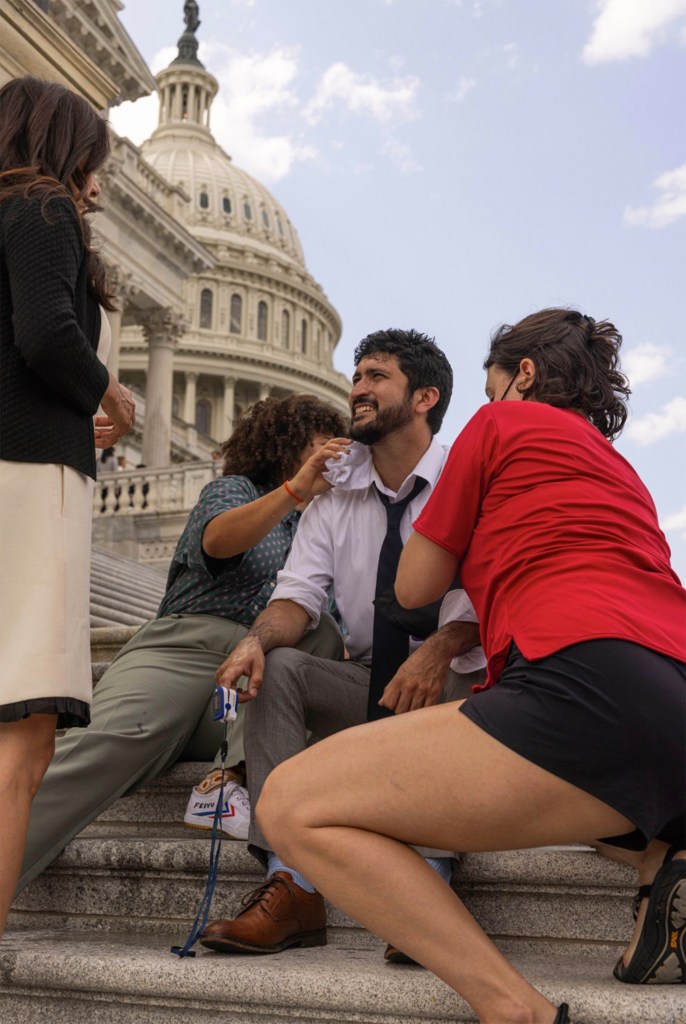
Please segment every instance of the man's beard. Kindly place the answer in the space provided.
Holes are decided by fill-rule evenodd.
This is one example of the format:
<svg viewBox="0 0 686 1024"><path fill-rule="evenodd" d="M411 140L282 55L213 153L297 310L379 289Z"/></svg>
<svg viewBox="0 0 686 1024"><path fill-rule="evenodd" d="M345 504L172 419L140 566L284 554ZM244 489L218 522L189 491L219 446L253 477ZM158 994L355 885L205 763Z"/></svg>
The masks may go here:
<svg viewBox="0 0 686 1024"><path fill-rule="evenodd" d="M353 440L369 446L379 442L391 433L413 422L414 414L410 397L405 402L381 411L377 407L375 419L358 424L351 422L349 433L349 437Z"/></svg>

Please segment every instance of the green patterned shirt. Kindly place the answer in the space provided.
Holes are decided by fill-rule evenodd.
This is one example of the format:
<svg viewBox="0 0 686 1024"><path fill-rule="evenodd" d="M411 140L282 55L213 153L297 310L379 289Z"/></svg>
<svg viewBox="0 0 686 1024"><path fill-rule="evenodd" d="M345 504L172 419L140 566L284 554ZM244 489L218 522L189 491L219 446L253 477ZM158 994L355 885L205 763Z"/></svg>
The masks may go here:
<svg viewBox="0 0 686 1024"><path fill-rule="evenodd" d="M289 552L300 514L294 511L284 518L262 540L242 554L226 559L215 559L204 553L202 546L203 531L209 522L224 511L247 504L269 492L270 488L254 484L245 476L225 476L215 480L204 487L179 541L170 566L166 592L158 612L158 617L173 615L211 614L233 620L249 627L265 607L274 588L278 570L282 568Z"/></svg>

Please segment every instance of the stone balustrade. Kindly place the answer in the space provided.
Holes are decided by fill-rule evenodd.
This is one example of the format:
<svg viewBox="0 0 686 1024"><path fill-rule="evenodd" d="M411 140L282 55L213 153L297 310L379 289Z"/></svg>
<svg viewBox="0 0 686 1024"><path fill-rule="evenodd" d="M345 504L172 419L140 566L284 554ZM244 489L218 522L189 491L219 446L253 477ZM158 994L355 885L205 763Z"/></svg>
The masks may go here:
<svg viewBox="0 0 686 1024"><path fill-rule="evenodd" d="M187 512L194 506L203 487L222 473L222 461L208 460L155 469L144 468L127 471L117 471L100 474L95 486L93 508L94 518L128 515L150 515L160 513Z"/></svg>

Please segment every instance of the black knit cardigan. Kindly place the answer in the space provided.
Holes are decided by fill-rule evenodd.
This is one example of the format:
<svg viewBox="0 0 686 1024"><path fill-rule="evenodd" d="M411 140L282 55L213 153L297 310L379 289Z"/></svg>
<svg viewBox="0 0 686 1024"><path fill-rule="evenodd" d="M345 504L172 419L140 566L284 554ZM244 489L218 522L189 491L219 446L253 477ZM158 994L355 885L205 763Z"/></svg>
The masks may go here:
<svg viewBox="0 0 686 1024"><path fill-rule="evenodd" d="M40 198L11 198L0 201L0 460L66 464L95 479L96 470L93 419L109 381L108 371L96 356L100 330L100 307L87 288L87 261L76 211L68 199L61 197L49 200L44 217Z"/></svg>

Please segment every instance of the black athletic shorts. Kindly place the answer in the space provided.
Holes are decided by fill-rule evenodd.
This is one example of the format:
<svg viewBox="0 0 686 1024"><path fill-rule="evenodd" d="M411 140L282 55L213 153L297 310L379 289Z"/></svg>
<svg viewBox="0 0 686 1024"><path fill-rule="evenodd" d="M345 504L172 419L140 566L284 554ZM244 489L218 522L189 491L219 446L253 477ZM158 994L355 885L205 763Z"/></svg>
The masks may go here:
<svg viewBox="0 0 686 1024"><path fill-rule="evenodd" d="M513 642L501 679L491 688L473 695L462 704L461 711L491 736L526 759L598 798L633 822L637 831L618 837L596 837L628 849L642 849L654 837L686 847L686 664L624 640L603 639L578 643L537 661L526 660Z"/></svg>

